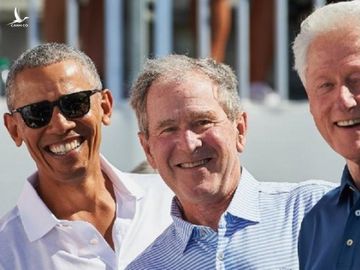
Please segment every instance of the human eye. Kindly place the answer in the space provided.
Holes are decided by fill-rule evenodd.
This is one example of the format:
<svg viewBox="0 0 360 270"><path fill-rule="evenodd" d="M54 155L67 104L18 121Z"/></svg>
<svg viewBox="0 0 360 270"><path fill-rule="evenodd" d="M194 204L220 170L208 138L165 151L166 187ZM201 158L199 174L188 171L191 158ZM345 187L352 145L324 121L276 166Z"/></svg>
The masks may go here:
<svg viewBox="0 0 360 270"><path fill-rule="evenodd" d="M178 129L174 126L167 126L169 127L165 127L160 130L160 135L169 134L174 132Z"/></svg>
<svg viewBox="0 0 360 270"><path fill-rule="evenodd" d="M322 84L321 82L318 88L321 89L325 90L330 89L334 87L334 84L331 82L323 82Z"/></svg>
<svg viewBox="0 0 360 270"><path fill-rule="evenodd" d="M193 128L198 132L206 130L210 128L214 125L214 121L210 119L198 119L200 120L196 120L193 124Z"/></svg>
<svg viewBox="0 0 360 270"><path fill-rule="evenodd" d="M211 125L213 122L211 120L207 119L200 119L202 120L198 120L196 123L197 126L204 126Z"/></svg>
<svg viewBox="0 0 360 270"><path fill-rule="evenodd" d="M335 83L330 80L322 80L318 82L316 86L316 94L321 96L322 95L328 94L328 93L332 92L333 88L335 87Z"/></svg>
<svg viewBox="0 0 360 270"><path fill-rule="evenodd" d="M352 88L359 89L360 87L360 74L358 73L351 75L349 79L348 80L348 85Z"/></svg>

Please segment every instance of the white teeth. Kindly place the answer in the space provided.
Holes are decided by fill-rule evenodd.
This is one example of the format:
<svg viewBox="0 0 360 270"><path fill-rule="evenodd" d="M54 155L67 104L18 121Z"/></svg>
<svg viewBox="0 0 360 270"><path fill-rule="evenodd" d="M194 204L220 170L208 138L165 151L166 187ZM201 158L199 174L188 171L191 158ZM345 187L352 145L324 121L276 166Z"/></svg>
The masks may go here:
<svg viewBox="0 0 360 270"><path fill-rule="evenodd" d="M180 167L183 168L191 168L199 166L206 164L209 160L210 159L206 159L198 161L194 162L184 163L179 164Z"/></svg>
<svg viewBox="0 0 360 270"><path fill-rule="evenodd" d="M49 150L53 153L59 155L64 155L70 151L75 149L79 147L81 143L79 143L81 142L77 139L63 144L51 145L49 146Z"/></svg>
<svg viewBox="0 0 360 270"><path fill-rule="evenodd" d="M357 124L359 124L360 123L360 119L354 119L352 120L348 120L338 121L337 124L338 126L343 127L351 126Z"/></svg>

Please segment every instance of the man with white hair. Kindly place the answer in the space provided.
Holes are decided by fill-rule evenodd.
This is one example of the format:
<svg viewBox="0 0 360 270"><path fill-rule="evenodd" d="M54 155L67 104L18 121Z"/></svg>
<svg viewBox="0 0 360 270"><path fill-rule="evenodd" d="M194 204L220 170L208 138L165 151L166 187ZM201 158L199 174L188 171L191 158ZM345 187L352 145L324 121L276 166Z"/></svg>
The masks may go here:
<svg viewBox="0 0 360 270"><path fill-rule="evenodd" d="M343 172L340 186L324 196L305 218L302 224L299 241L299 260L301 269L360 269L360 199L360 55L360 1L349 1L327 5L315 11L302 23L300 32L295 40L293 48L295 56L295 67L305 87L309 100L310 110L319 131L329 145L347 161Z"/></svg>

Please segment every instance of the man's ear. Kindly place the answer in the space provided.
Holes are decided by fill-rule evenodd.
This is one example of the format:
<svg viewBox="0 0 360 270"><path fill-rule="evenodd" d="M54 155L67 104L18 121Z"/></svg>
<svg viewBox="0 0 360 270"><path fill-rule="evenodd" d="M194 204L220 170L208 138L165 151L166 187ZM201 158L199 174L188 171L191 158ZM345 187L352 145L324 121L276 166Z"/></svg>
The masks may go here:
<svg viewBox="0 0 360 270"><path fill-rule="evenodd" d="M156 163L154 158L151 152L151 151L148 138L147 137L143 132L139 132L138 135L139 139L146 156L148 163L150 164L153 169L157 169Z"/></svg>
<svg viewBox="0 0 360 270"><path fill-rule="evenodd" d="M238 132L236 144L238 152L241 153L244 151L246 141L247 125L247 116L246 112L240 112L236 120L236 128Z"/></svg>
<svg viewBox="0 0 360 270"><path fill-rule="evenodd" d="M102 121L104 125L110 125L113 106L113 97L111 91L108 89L104 89L101 94L102 94L101 106L103 111L103 114Z"/></svg>
<svg viewBox="0 0 360 270"><path fill-rule="evenodd" d="M5 113L3 117L4 123L4 124L13 140L18 147L20 147L23 141L22 137L20 135L18 123L14 116L8 113Z"/></svg>

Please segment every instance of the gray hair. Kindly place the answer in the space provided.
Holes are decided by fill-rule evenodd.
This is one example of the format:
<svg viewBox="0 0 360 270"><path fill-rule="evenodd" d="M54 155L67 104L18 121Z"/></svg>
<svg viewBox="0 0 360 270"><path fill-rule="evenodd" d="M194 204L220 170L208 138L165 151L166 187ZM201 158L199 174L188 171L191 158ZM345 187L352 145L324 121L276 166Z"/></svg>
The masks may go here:
<svg viewBox="0 0 360 270"><path fill-rule="evenodd" d="M146 61L143 69L134 83L132 89L130 99L131 106L135 110L140 131L141 132L148 136L148 124L146 106L148 90L154 82L160 78L163 78L169 80L179 81L187 76L189 72L198 72L205 75L211 80L218 85L218 99L219 103L222 107L230 120L234 121L242 110L239 96L237 92L237 80L235 74L229 66L221 63L217 63L213 60L209 58L199 59L195 59L182 55L170 55L163 58L155 59L149 59Z"/></svg>
<svg viewBox="0 0 360 270"><path fill-rule="evenodd" d="M99 75L93 62L86 54L65 44L53 43L45 43L47 44L42 44L26 51L20 55L18 59L12 64L6 81L5 92L8 109L11 111L13 108L15 96L15 79L18 74L25 69L32 68L41 67L68 60L72 60L77 63L82 65L89 73L90 77L89 79L96 84L93 86L98 89L102 89L102 84Z"/></svg>
<svg viewBox="0 0 360 270"><path fill-rule="evenodd" d="M305 74L307 67L307 55L309 47L314 40L319 36L335 31L340 31L346 28L360 26L360 0L354 0L356 1L341 2L330 4L317 9L302 22L300 32L294 40L293 49L295 60L294 68L297 72L304 86L306 85L306 79Z"/></svg>

